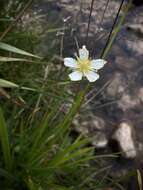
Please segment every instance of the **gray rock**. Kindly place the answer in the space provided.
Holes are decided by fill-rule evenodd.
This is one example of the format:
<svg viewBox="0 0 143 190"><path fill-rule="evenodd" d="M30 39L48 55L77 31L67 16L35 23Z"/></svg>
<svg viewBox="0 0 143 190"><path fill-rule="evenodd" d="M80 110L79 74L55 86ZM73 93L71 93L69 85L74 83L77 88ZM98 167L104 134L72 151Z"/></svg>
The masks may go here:
<svg viewBox="0 0 143 190"><path fill-rule="evenodd" d="M105 148L107 146L108 142L108 140L105 134L105 133L99 131L97 132L96 133L93 137L92 140L92 145L96 148Z"/></svg>
<svg viewBox="0 0 143 190"><path fill-rule="evenodd" d="M77 116L74 120L74 127L75 131L87 137L87 136L91 139L91 143L94 147L99 148L104 148L106 147L108 143L108 139L106 135L105 124L105 123L104 119L98 116L93 116L91 115L86 118L81 118Z"/></svg>
<svg viewBox="0 0 143 190"><path fill-rule="evenodd" d="M121 150L124 157L129 158L135 158L137 155L137 153L134 140L133 137L133 127L127 122L124 122L120 123L120 124L118 128L115 132L113 136L113 140L114 138L119 144Z"/></svg>

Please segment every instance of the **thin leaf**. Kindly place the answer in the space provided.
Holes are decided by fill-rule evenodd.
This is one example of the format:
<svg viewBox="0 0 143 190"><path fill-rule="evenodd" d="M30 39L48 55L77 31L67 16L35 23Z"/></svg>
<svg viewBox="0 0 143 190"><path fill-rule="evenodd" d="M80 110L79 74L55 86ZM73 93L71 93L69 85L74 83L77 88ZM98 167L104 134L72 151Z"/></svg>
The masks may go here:
<svg viewBox="0 0 143 190"><path fill-rule="evenodd" d="M142 190L143 187L142 182L142 178L141 173L139 169L137 169L137 176L139 188L139 190Z"/></svg>
<svg viewBox="0 0 143 190"><path fill-rule="evenodd" d="M18 86L18 85L12 82L2 79L0 79L0 87L11 88L17 88Z"/></svg>
<svg viewBox="0 0 143 190"><path fill-rule="evenodd" d="M21 49L15 47L11 45L7 44L3 42L0 42L0 49L1 49L15 53L27 56L35 57L36 58L40 58L40 57L33 54L29 53L28 52Z"/></svg>
<svg viewBox="0 0 143 190"><path fill-rule="evenodd" d="M64 157L63 156L63 160L62 158L61 161L57 164L61 164L59 165L64 164L65 164L65 162L69 161L78 157L81 157L89 154L93 149L93 147L87 147L89 148L85 148L75 151L75 152ZM74 164L74 161L73 162Z"/></svg>
<svg viewBox="0 0 143 190"><path fill-rule="evenodd" d="M19 58L8 57L4 57L0 56L0 62L13 62L24 61L24 62L29 60L25 59Z"/></svg>
<svg viewBox="0 0 143 190"><path fill-rule="evenodd" d="M31 147L29 154L29 159L31 163L34 158L35 160L35 155L37 159L38 156L39 158L39 152L41 149L43 145L46 145L44 144L49 142L48 141L54 138L55 134L49 134L50 130L48 130L49 128L49 123L51 119L55 115L57 110L57 105L49 114L49 112L45 114L45 115L40 123L39 127L38 125L37 127L33 134L34 139L33 140L33 145ZM46 133L46 137L45 135Z"/></svg>
<svg viewBox="0 0 143 190"><path fill-rule="evenodd" d="M72 159L79 154L80 151L80 156L82 151L84 152L86 150L87 152L86 148L81 149L77 150L77 148L78 148L82 145L83 145L87 144L88 140L86 139L79 141L76 141L76 143L74 143L68 147L66 148L65 149L65 150L58 152L53 159L49 162L48 166L53 167L53 166L57 166L62 163L68 160Z"/></svg>
<svg viewBox="0 0 143 190"><path fill-rule="evenodd" d="M2 79L0 79L0 87L7 88L19 88L25 90L35 91L37 90L32 88L26 87L21 87L18 85L10 81Z"/></svg>
<svg viewBox="0 0 143 190"><path fill-rule="evenodd" d="M0 56L0 62L28 62L33 63L44 64L44 62L39 62L31 60L20 58L10 57L6 57Z"/></svg>
<svg viewBox="0 0 143 190"><path fill-rule="evenodd" d="M28 187L29 190L42 190L41 186L36 184L32 181L33 180L29 178L27 182L26 180L26 183Z"/></svg>
<svg viewBox="0 0 143 190"><path fill-rule="evenodd" d="M64 134L65 131L69 129L68 128L71 124L73 120L73 119L79 110L85 95L89 87L89 86L88 84L84 90L79 92L76 96L74 101L71 107L66 115L64 119L57 127L58 130L56 131L55 136L56 134L58 138L60 135L58 134Z"/></svg>

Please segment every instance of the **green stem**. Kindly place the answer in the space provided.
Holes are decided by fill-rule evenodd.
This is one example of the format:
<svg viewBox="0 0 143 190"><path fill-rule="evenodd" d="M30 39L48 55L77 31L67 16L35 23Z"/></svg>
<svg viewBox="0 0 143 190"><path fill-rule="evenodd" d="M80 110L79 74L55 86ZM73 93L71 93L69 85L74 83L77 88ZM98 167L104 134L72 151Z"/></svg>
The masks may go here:
<svg viewBox="0 0 143 190"><path fill-rule="evenodd" d="M88 83L84 90L79 91L75 97L74 101L69 111L66 115L62 123L60 123L59 127L58 125L59 131L58 129L57 133L61 132L59 133L64 133L65 130L66 132L66 130L70 125L74 117L77 113L78 112L83 101L86 93L88 91L89 85Z"/></svg>

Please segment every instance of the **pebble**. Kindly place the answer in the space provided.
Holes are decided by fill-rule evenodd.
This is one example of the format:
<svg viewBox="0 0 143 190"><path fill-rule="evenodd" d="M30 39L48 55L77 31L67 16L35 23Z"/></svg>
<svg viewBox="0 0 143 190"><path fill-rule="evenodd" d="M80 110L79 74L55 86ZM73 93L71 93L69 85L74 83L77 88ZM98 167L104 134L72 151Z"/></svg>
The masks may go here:
<svg viewBox="0 0 143 190"><path fill-rule="evenodd" d="M105 134L101 132L96 132L96 133L92 139L92 145L96 148L105 148L107 146L108 142L108 140Z"/></svg>

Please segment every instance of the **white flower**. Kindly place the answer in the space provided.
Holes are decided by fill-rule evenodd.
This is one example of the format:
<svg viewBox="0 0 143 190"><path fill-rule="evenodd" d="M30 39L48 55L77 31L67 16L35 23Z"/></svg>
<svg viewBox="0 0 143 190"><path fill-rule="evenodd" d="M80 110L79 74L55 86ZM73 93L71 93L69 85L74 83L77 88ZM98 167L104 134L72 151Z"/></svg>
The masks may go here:
<svg viewBox="0 0 143 190"><path fill-rule="evenodd" d="M64 58L64 65L71 68L73 71L69 76L72 81L77 81L81 80L84 75L89 81L90 82L95 82L98 78L99 80L99 74L97 74L97 71L103 67L105 65L106 61L102 59L96 59L90 60L89 57L89 52L86 48L86 46L83 46L82 49L79 49L79 58L77 55L77 60L70 57L66 58Z"/></svg>

